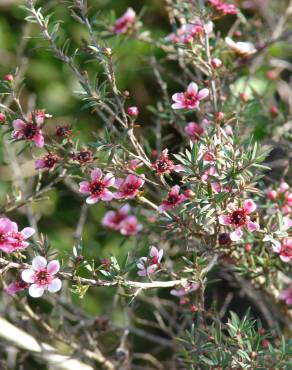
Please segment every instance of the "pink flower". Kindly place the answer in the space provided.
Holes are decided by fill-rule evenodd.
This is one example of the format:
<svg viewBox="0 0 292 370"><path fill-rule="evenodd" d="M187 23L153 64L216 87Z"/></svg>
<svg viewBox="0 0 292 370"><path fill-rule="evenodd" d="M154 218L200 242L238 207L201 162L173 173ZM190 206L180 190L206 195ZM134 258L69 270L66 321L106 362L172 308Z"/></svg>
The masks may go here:
<svg viewBox="0 0 292 370"><path fill-rule="evenodd" d="M21 275L23 281L30 284L29 289L29 295L35 298L41 297L46 289L50 292L53 293L57 292L61 289L62 283L60 279L55 277L58 272L60 268L60 264L56 259L48 263L45 257L40 256L36 256L32 261L32 268L24 270Z"/></svg>
<svg viewBox="0 0 292 370"><path fill-rule="evenodd" d="M178 185L174 185L168 193L166 198L159 207L158 210L160 212L168 211L173 209L180 204L184 202L187 198L184 194L180 194L180 188Z"/></svg>
<svg viewBox="0 0 292 370"><path fill-rule="evenodd" d="M256 205L251 199L247 199L249 200L244 201L244 205L243 208L234 208L232 204L228 207L232 210L228 215L223 215L219 216L219 223L222 225L230 225L236 229L230 235L230 239L233 241L237 241L241 238L242 234L242 228L247 227L249 231L253 232L259 230L259 225L255 222L251 221L249 214L254 212L256 209Z"/></svg>
<svg viewBox="0 0 292 370"><path fill-rule="evenodd" d="M160 268L160 263L163 256L163 250L158 250L155 246L151 246L149 256L147 257L141 257L138 262L137 266L140 271L138 271L138 275L141 276L147 276L153 273L158 269Z"/></svg>
<svg viewBox="0 0 292 370"><path fill-rule="evenodd" d="M292 305L292 283L287 289L282 291L279 295L279 299L285 301L286 304L288 305Z"/></svg>
<svg viewBox="0 0 292 370"><path fill-rule="evenodd" d="M184 167L181 165L174 165L173 161L169 159L168 149L164 149L161 155L152 166L153 169L155 169L157 174L159 175L164 174L168 174L172 172L179 172L184 170Z"/></svg>
<svg viewBox="0 0 292 370"><path fill-rule="evenodd" d="M12 253L18 250L24 249L28 247L29 243L25 241L27 239L35 233L34 229L29 227L25 228L21 231L18 231L18 225L14 222L7 218L0 218L0 250L7 253Z"/></svg>
<svg viewBox="0 0 292 370"><path fill-rule="evenodd" d="M53 117L50 115L45 113L45 110L33 110L28 116L29 123L30 122L35 123L40 126L43 125L46 117Z"/></svg>
<svg viewBox="0 0 292 370"><path fill-rule="evenodd" d="M227 46L237 54L242 57L245 58L249 57L257 52L257 50L251 42L234 42L230 37L226 37L225 40Z"/></svg>
<svg viewBox="0 0 292 370"><path fill-rule="evenodd" d="M238 12L237 8L232 4L225 3L221 0L209 0L209 3L214 7L216 11L225 15L226 14L237 14Z"/></svg>
<svg viewBox="0 0 292 370"><path fill-rule="evenodd" d="M121 226L121 223L127 218L130 211L130 207L129 204L126 204L118 210L116 211L108 211L105 215L102 220L102 225L110 229L115 230L120 230Z"/></svg>
<svg viewBox="0 0 292 370"><path fill-rule="evenodd" d="M168 41L175 43L179 43L178 42L187 44L188 43L192 42L194 38L201 34L205 32L207 34L211 33L213 29L213 24L211 21L204 24L201 20L197 19L199 20L193 20L195 21L183 25L179 28L177 29L176 33L172 33L167 36L166 36L165 40Z"/></svg>
<svg viewBox="0 0 292 370"><path fill-rule="evenodd" d="M280 259L284 262L290 262L288 261L292 260L292 239L290 238L283 238L281 243L279 242L275 242L277 243L273 244L273 250L280 255Z"/></svg>
<svg viewBox="0 0 292 370"><path fill-rule="evenodd" d="M135 21L136 13L130 6L123 15L118 19L116 21L113 28L114 33L118 34L123 33L125 33L128 29L134 22Z"/></svg>
<svg viewBox="0 0 292 370"><path fill-rule="evenodd" d="M183 288L177 289L172 289L170 292L170 294L174 296L181 297L189 294L195 291L199 288L199 284L197 283L189 282L189 280L186 284L181 287Z"/></svg>
<svg viewBox="0 0 292 370"><path fill-rule="evenodd" d="M205 88L199 91L198 92L198 87L196 83L192 82L188 85L186 92L176 93L172 96L172 99L175 103L172 104L172 108L175 109L198 109L199 107L199 102L204 99L209 95L209 90Z"/></svg>
<svg viewBox="0 0 292 370"><path fill-rule="evenodd" d="M35 168L37 169L41 169L45 168L51 170L53 170L55 166L61 159L58 155L51 153L48 154L42 158L35 161Z"/></svg>
<svg viewBox="0 0 292 370"><path fill-rule="evenodd" d="M279 186L276 190L268 190L267 195L268 199L269 199L274 202L280 201L278 202L280 203L275 206L277 207L281 207L282 212L286 215L290 213L291 212L292 200L292 194L289 190L289 186L286 182L282 181Z"/></svg>
<svg viewBox="0 0 292 370"><path fill-rule="evenodd" d="M104 177L102 172L100 168L96 168L91 171L91 182L84 181L79 184L79 192L83 194L91 194L86 200L86 204L94 204L100 200L105 201L111 201L114 196L112 192L107 189L115 184L115 179L112 173L107 173Z"/></svg>
<svg viewBox="0 0 292 370"><path fill-rule="evenodd" d="M116 179L115 184L115 186L118 190L119 191L113 195L117 199L131 199L135 197L138 193L140 188L144 185L145 180L144 179L144 175L140 175L140 177L130 174L124 179Z"/></svg>
<svg viewBox="0 0 292 370"><path fill-rule="evenodd" d="M29 141L34 141L35 145L39 148L42 148L44 145L44 139L40 125L37 123L25 122L21 119L17 119L12 122L14 129L12 136L13 138L19 140L23 139Z"/></svg>
<svg viewBox="0 0 292 370"><path fill-rule="evenodd" d="M140 231L144 228L143 227L142 225L138 223L138 221L136 217L132 215L128 216L121 222L120 227L120 232L121 234L126 236L135 235Z"/></svg>
<svg viewBox="0 0 292 370"><path fill-rule="evenodd" d="M10 295L14 295L19 292L28 288L28 284L25 282L19 277L18 277L16 281L9 284L7 288L4 290Z"/></svg>
<svg viewBox="0 0 292 370"><path fill-rule="evenodd" d="M204 132L204 130L198 123L194 122L190 122L185 126L184 130L186 133L186 134L190 136L190 138L194 141L200 139L200 137Z"/></svg>

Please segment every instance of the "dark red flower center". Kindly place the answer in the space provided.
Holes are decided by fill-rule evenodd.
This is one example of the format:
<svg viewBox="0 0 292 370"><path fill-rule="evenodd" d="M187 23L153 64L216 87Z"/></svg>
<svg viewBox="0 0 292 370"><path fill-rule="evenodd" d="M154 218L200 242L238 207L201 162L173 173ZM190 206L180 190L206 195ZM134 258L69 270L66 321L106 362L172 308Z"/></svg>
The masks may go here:
<svg viewBox="0 0 292 370"><path fill-rule="evenodd" d="M97 195L101 194L105 187L103 183L100 181L95 181L90 184L90 189L91 193Z"/></svg>
<svg viewBox="0 0 292 370"><path fill-rule="evenodd" d="M75 159L80 162L82 163L86 163L87 162L92 161L93 158L92 153L92 152L88 150L83 150L85 151L81 151L75 154L77 155L74 156L74 160Z"/></svg>
<svg viewBox="0 0 292 370"><path fill-rule="evenodd" d="M171 204L175 204L177 202L178 198L178 196L174 195L169 195L167 199L167 201Z"/></svg>
<svg viewBox="0 0 292 370"><path fill-rule="evenodd" d="M192 105L196 103L198 99L197 96L197 94L193 93L191 93L185 92L184 95L185 104L188 105Z"/></svg>
<svg viewBox="0 0 292 370"><path fill-rule="evenodd" d="M52 168L58 161L58 157L56 155L50 154L46 156L44 160L45 162L46 167L48 168Z"/></svg>
<svg viewBox="0 0 292 370"><path fill-rule="evenodd" d="M48 273L46 269L42 270L40 270L36 272L36 282L41 285L47 284L49 283L51 279L51 275Z"/></svg>
<svg viewBox="0 0 292 370"><path fill-rule="evenodd" d="M231 223L238 226L241 226L246 224L247 220L246 212L243 210L239 209L235 211L234 211L231 216Z"/></svg>
<svg viewBox="0 0 292 370"><path fill-rule="evenodd" d="M37 126L34 124L27 124L23 130L23 134L26 139L31 139L36 135L37 131Z"/></svg>

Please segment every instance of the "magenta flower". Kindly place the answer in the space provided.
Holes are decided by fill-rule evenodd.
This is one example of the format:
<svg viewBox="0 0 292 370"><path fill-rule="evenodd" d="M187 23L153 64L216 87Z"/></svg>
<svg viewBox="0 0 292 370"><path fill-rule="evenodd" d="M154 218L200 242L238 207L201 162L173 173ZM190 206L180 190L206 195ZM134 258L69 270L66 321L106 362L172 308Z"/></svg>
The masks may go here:
<svg viewBox="0 0 292 370"><path fill-rule="evenodd" d="M138 221L136 217L132 215L129 216L128 216L121 222L120 229L120 233L123 235L128 236L135 235L140 231L144 228L143 227L142 225L138 223Z"/></svg>
<svg viewBox="0 0 292 370"><path fill-rule="evenodd" d="M170 292L170 294L174 296L181 297L189 294L195 291L199 288L200 285L197 283L190 282L188 281L187 283L180 288L178 289L172 289Z"/></svg>
<svg viewBox="0 0 292 370"><path fill-rule="evenodd" d="M34 141L35 145L39 148L42 148L44 145L44 137L42 134L41 126L38 123L26 122L20 119L17 119L12 122L14 129L12 136L14 139L21 140L21 139L29 141Z"/></svg>
<svg viewBox="0 0 292 370"><path fill-rule="evenodd" d="M23 281L30 284L29 289L29 295L35 298L41 297L46 289L50 292L53 293L57 292L61 289L62 283L60 279L55 277L58 272L60 268L60 264L56 259L48 263L45 257L40 256L36 256L32 261L32 268L24 270L21 275Z"/></svg>
<svg viewBox="0 0 292 370"><path fill-rule="evenodd" d="M282 291L279 295L279 299L285 301L286 304L288 305L292 305L292 283L287 289Z"/></svg>
<svg viewBox="0 0 292 370"><path fill-rule="evenodd" d="M194 122L190 122L185 126L184 130L187 135L190 136L191 140L195 141L196 140L200 139L201 136L204 132L204 130L198 123Z"/></svg>
<svg viewBox="0 0 292 370"><path fill-rule="evenodd" d="M198 87L196 83L192 82L188 85L186 92L176 93L172 96L172 99L175 103L172 104L172 108L175 109L198 109L199 107L199 102L204 99L209 95L209 90L205 88L199 91L198 92Z"/></svg>
<svg viewBox="0 0 292 370"><path fill-rule="evenodd" d="M221 0L209 0L209 3L214 7L216 11L225 15L226 14L236 14L238 13L238 9L232 4L225 3Z"/></svg>
<svg viewBox="0 0 292 370"><path fill-rule="evenodd" d="M113 28L114 33L118 34L125 33L128 29L134 22L135 21L136 13L130 6L123 15L118 19L116 21Z"/></svg>
<svg viewBox="0 0 292 370"><path fill-rule="evenodd" d="M155 170L158 175L167 174L171 173L172 172L180 172L184 170L184 167L181 165L174 165L173 161L169 159L168 149L164 149L161 155L152 166L153 170L154 168Z"/></svg>
<svg viewBox="0 0 292 370"><path fill-rule="evenodd" d="M12 253L18 250L22 250L28 247L29 243L25 241L27 239L35 233L34 229L29 227L25 228L21 231L18 231L18 225L14 222L7 218L0 218L0 250L6 253Z"/></svg>
<svg viewBox="0 0 292 370"><path fill-rule="evenodd" d="M173 209L180 204L184 202L187 198L184 194L180 194L180 188L178 185L174 185L176 186L173 186L169 192L168 191L167 197L158 208L158 211L161 212L168 211Z"/></svg>
<svg viewBox="0 0 292 370"><path fill-rule="evenodd" d="M249 214L254 212L257 208L255 203L251 199L247 199L249 200L244 201L244 205L243 208L236 208L232 205L228 205L231 211L228 215L223 215L219 216L219 223L222 225L229 225L236 230L230 233L230 239L233 241L238 241L242 236L242 228L247 227L249 231L253 232L259 230L259 225L255 222L251 221Z"/></svg>
<svg viewBox="0 0 292 370"><path fill-rule="evenodd" d="M147 276L155 272L155 271L161 267L160 263L163 256L163 250L158 250L155 246L151 246L149 256L147 257L141 257L137 264L137 268L141 271L138 271L138 275L141 276Z"/></svg>
<svg viewBox="0 0 292 370"><path fill-rule="evenodd" d="M138 193L140 188L144 185L145 180L144 179L144 175L140 175L140 177L130 174L124 179L116 179L115 183L115 187L119 190L113 196L117 199L131 199L135 197Z"/></svg>
<svg viewBox="0 0 292 370"><path fill-rule="evenodd" d="M91 182L84 181L79 184L79 192L83 194L90 194L90 196L86 199L86 203L90 204L94 204L100 200L105 201L111 201L113 198L113 193L107 189L115 184L115 179L112 173L107 173L104 177L102 172L100 168L96 168L91 171Z"/></svg>
<svg viewBox="0 0 292 370"><path fill-rule="evenodd" d="M288 261L292 260L292 239L290 238L283 238L281 243L279 242L277 242L273 244L273 248L274 252L278 253L280 257L280 259L284 262L290 262Z"/></svg>
<svg viewBox="0 0 292 370"><path fill-rule="evenodd" d="M35 161L35 168L38 169L43 169L45 168L49 170L53 170L55 166L61 159L58 155L51 153L48 154L42 158Z"/></svg>

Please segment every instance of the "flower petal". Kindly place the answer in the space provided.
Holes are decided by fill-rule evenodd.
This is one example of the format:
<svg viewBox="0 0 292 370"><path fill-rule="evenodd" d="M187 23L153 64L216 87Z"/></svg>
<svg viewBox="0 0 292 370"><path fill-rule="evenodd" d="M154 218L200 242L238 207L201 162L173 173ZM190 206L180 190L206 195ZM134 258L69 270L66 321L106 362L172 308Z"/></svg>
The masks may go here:
<svg viewBox="0 0 292 370"><path fill-rule="evenodd" d="M92 180L94 181L99 180L102 176L102 172L100 168L96 168L91 171L91 175L90 175Z"/></svg>
<svg viewBox="0 0 292 370"><path fill-rule="evenodd" d="M187 92L191 94L197 94L198 90L198 86L195 82L191 82L188 86L187 88Z"/></svg>
<svg viewBox="0 0 292 370"><path fill-rule="evenodd" d="M45 268L47 266L47 262L46 258L45 258L41 256L36 256L32 261L32 265L33 269L37 271L38 270Z"/></svg>
<svg viewBox="0 0 292 370"><path fill-rule="evenodd" d="M94 204L98 202L99 198L99 197L95 195L92 195L86 199L86 203L89 204Z"/></svg>
<svg viewBox="0 0 292 370"><path fill-rule="evenodd" d="M108 173L104 176L103 183L108 187L113 186L115 183L115 178L113 174L112 173Z"/></svg>
<svg viewBox="0 0 292 370"><path fill-rule="evenodd" d="M21 232L21 233L24 237L24 239L26 239L30 237L35 233L35 229L30 227L28 227L24 228Z"/></svg>
<svg viewBox="0 0 292 370"><path fill-rule="evenodd" d="M29 288L29 294L31 297L38 298L42 296L44 292L45 288L42 286L36 284L32 284Z"/></svg>
<svg viewBox="0 0 292 370"><path fill-rule="evenodd" d="M230 216L226 215L220 215L218 219L219 219L219 223L222 225L230 225L231 223L231 221Z"/></svg>
<svg viewBox="0 0 292 370"><path fill-rule="evenodd" d="M244 201L244 205L243 208L246 213L249 214L255 211L257 207L253 200L249 199Z"/></svg>
<svg viewBox="0 0 292 370"><path fill-rule="evenodd" d="M247 223L247 227L249 231L254 232L259 230L260 229L259 224L255 222L250 221Z"/></svg>
<svg viewBox="0 0 292 370"><path fill-rule="evenodd" d="M241 236L242 238L242 234L243 234L241 229L239 228L236 229L236 230L231 233L230 234L230 238L232 241L236 241L240 240Z"/></svg>
<svg viewBox="0 0 292 370"><path fill-rule="evenodd" d="M60 264L58 260L54 260L50 262L49 262L47 266L47 270L49 274L55 275L60 269Z"/></svg>
<svg viewBox="0 0 292 370"><path fill-rule="evenodd" d="M22 280L28 283L34 283L35 279L34 277L35 275L35 271L32 269L27 269L23 271L22 270L21 276Z"/></svg>
<svg viewBox="0 0 292 370"><path fill-rule="evenodd" d="M201 100L206 98L209 94L209 90L207 88L203 88L205 89L200 90L197 96L198 100Z"/></svg>
<svg viewBox="0 0 292 370"><path fill-rule="evenodd" d="M89 194L90 192L90 183L86 181L82 181L84 182L79 183L79 192L83 194Z"/></svg>
<svg viewBox="0 0 292 370"><path fill-rule="evenodd" d="M59 278L55 278L55 280L54 278L50 284L48 284L48 291L52 293L54 293L60 290L62 286L62 282Z"/></svg>

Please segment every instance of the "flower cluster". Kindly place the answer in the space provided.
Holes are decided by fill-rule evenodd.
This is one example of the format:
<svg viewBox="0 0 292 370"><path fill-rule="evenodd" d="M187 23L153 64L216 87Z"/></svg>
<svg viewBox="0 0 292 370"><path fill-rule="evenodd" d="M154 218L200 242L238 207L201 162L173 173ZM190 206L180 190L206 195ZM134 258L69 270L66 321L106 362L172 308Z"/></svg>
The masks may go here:
<svg viewBox="0 0 292 370"><path fill-rule="evenodd" d="M14 222L7 218L0 218L0 250L6 253L11 253L25 249L29 246L29 242L25 240L29 238L36 232L32 227L27 227L20 231L18 231L18 225Z"/></svg>

